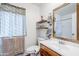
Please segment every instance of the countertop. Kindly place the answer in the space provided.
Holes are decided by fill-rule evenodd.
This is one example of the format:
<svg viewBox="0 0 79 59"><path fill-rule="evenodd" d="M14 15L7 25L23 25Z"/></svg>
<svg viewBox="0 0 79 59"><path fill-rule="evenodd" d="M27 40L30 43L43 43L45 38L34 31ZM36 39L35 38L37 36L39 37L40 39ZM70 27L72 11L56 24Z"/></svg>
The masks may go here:
<svg viewBox="0 0 79 59"><path fill-rule="evenodd" d="M58 39L54 40L55 39L51 40L48 40L40 41L40 43L46 46L52 50L53 50L63 56L79 56L79 44L71 43L73 42L68 42L64 41L65 43L66 44L61 44L57 41L60 41Z"/></svg>

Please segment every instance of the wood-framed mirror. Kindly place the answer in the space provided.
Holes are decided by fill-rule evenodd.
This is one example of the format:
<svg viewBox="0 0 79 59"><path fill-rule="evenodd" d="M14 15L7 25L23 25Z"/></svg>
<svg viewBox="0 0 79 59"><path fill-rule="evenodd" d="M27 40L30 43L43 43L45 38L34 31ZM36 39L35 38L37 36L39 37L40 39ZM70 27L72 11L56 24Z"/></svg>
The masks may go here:
<svg viewBox="0 0 79 59"><path fill-rule="evenodd" d="M77 3L66 3L58 7L53 10L53 35L56 39L57 38L63 39L68 41L75 42L79 43L79 16L78 18L79 12L79 4Z"/></svg>

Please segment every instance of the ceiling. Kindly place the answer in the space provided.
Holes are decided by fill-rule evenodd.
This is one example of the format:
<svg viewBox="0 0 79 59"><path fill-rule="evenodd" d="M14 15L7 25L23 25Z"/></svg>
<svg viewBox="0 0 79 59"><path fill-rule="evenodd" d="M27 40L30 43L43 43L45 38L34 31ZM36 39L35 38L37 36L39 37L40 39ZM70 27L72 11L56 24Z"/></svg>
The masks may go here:
<svg viewBox="0 0 79 59"><path fill-rule="evenodd" d="M46 3L31 3L36 5L39 6L40 6Z"/></svg>

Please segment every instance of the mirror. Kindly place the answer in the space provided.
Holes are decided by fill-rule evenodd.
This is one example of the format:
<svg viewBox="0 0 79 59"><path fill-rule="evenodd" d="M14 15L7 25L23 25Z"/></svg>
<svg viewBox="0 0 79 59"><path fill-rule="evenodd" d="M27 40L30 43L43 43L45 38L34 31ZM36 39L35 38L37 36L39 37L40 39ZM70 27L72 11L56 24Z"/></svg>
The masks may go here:
<svg viewBox="0 0 79 59"><path fill-rule="evenodd" d="M76 39L77 37L77 33L76 30L77 30L76 26L77 28L76 23L76 5L77 4L73 3L68 4L70 3L66 3L61 6L55 9L54 9L53 13L54 11L54 21L53 19L54 23L53 26L54 24L53 28L54 26L53 32L55 37L62 38L69 40L73 40L74 41L78 39Z"/></svg>

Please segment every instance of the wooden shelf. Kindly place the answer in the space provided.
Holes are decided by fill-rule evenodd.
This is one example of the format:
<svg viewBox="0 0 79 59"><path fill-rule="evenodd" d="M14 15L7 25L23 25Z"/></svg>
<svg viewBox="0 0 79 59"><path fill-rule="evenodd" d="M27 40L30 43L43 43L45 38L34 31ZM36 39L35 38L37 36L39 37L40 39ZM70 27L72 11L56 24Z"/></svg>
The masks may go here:
<svg viewBox="0 0 79 59"><path fill-rule="evenodd" d="M47 22L47 20L43 20L38 22L36 23L43 23Z"/></svg>
<svg viewBox="0 0 79 59"><path fill-rule="evenodd" d="M48 29L48 27L37 27L37 29Z"/></svg>

